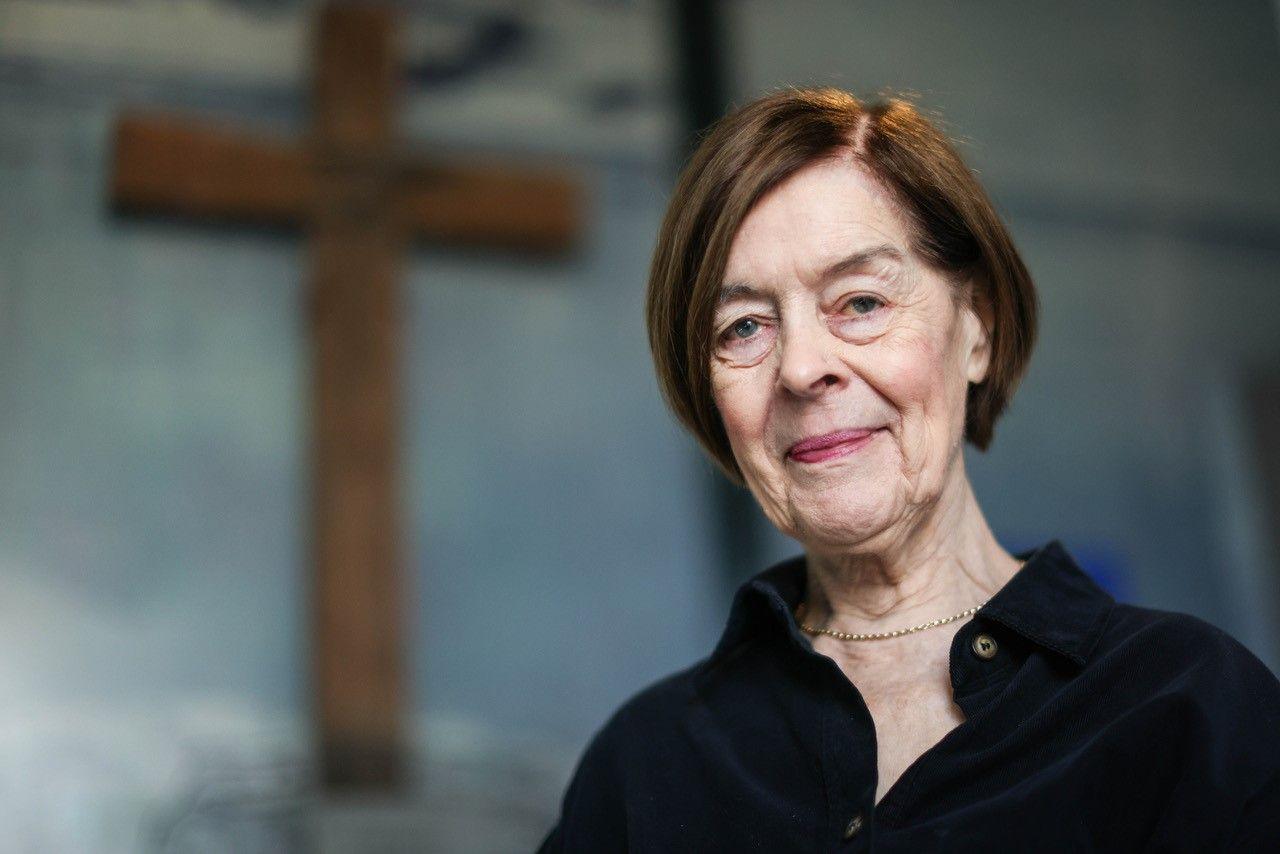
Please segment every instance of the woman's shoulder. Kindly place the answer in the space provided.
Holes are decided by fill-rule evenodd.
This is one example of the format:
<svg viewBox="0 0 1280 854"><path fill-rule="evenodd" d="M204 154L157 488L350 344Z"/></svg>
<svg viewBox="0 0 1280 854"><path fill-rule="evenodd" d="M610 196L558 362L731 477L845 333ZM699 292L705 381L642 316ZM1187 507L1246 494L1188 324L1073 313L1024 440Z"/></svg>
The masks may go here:
<svg viewBox="0 0 1280 854"><path fill-rule="evenodd" d="M1093 687L1109 706L1150 734L1167 754L1190 770L1183 777L1198 780L1203 789L1201 804L1207 809L1233 810L1230 850L1273 850L1280 828L1280 680L1257 655L1233 635L1205 619L1187 613L1118 603L1112 607L1108 624L1090 663L1097 673ZM1136 706L1150 711L1146 716L1131 714Z"/></svg>
<svg viewBox="0 0 1280 854"><path fill-rule="evenodd" d="M664 730L669 731L679 727L687 710L695 698L695 678L706 660L702 660L649 682L636 690L617 706L593 735L582 760L624 757L637 748L653 748L652 737Z"/></svg>
<svg viewBox="0 0 1280 854"><path fill-rule="evenodd" d="M684 754L677 737L684 715L694 697L694 678L705 660L647 683L621 703L592 735L577 762L563 796L559 820L542 843L539 853L567 850L599 850L600 840L625 841L628 826L626 805L630 798L671 786L672 770Z"/></svg>
<svg viewBox="0 0 1280 854"><path fill-rule="evenodd" d="M1094 652L1094 660L1132 673L1139 681L1198 694L1212 693L1218 699L1235 695L1256 704L1260 712L1274 724L1280 726L1280 679L1252 650L1234 636L1206 619L1185 612L1118 603L1112 607L1107 626Z"/></svg>
<svg viewBox="0 0 1280 854"><path fill-rule="evenodd" d="M1220 658L1236 659L1267 669L1257 655L1232 634L1204 618L1184 612L1117 602L1112 606L1102 643L1157 643L1168 652L1181 648L1191 659Z"/></svg>

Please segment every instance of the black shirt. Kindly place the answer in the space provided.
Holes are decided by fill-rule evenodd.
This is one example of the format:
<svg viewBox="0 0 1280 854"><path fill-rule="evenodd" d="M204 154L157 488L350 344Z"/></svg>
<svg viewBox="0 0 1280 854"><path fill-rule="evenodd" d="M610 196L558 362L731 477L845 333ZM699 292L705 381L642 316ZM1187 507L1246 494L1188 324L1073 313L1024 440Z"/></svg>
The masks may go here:
<svg viewBox="0 0 1280 854"><path fill-rule="evenodd" d="M1120 604L1094 582L1056 539L1015 556L1027 563L957 631L949 650L953 697L966 719L908 767L878 804L876 730L862 695L833 660L815 650L792 616L806 585L805 557L798 556L764 570L738 588L723 636L710 657L650 685L626 701L593 736L576 767L561 804L561 815L539 852L946 851L1280 851L1280 682L1256 656L1224 631L1192 615Z"/></svg>

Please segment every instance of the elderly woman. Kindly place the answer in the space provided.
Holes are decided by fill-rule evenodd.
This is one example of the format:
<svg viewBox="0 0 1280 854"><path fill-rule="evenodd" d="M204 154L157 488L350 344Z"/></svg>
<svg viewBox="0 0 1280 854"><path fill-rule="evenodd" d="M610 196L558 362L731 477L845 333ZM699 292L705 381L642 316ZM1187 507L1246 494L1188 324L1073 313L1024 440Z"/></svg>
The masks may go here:
<svg viewBox="0 0 1280 854"><path fill-rule="evenodd" d="M1234 638L1195 616L1118 604L1082 570L1059 539L1012 555L994 537L966 476L961 440L984 450L1028 362L1036 331L1037 302L1031 278L985 193L946 139L905 101L866 104L839 90L785 90L744 106L715 125L683 171L658 238L648 290L649 335L661 387L675 413L729 478L747 487L774 526L802 543L805 553L758 573L738 589L722 638L708 657L637 692L602 725L580 760L542 851L1133 851L1280 850L1280 682Z"/></svg>

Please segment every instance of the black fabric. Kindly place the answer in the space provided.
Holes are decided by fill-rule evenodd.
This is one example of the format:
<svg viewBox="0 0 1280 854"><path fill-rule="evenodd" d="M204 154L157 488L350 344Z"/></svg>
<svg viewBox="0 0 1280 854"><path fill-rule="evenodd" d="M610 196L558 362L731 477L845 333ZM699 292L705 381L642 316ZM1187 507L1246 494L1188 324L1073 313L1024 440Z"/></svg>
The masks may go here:
<svg viewBox="0 0 1280 854"><path fill-rule="evenodd" d="M1119 604L1086 574L1057 539L1015 556L1027 563L956 633L949 654L954 699L967 718L909 767L878 804L875 727L861 695L832 659L815 651L792 617L806 585L804 556L781 562L744 583L737 592L723 636L711 656L648 686L624 703L591 738L564 793L559 820L544 839L539 852L948 851L1280 851L1280 682L1262 662L1229 634L1192 615ZM979 632L996 640L995 657L983 660L970 645Z"/></svg>

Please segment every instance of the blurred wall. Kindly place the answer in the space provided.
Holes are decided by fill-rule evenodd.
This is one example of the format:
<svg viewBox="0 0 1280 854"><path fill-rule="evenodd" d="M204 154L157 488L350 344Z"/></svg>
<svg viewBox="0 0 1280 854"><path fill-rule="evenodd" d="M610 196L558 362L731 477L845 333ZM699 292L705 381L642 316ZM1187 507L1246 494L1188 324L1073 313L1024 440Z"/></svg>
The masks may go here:
<svg viewBox="0 0 1280 854"><path fill-rule="evenodd" d="M306 752L305 394L307 369L301 293L306 257L299 237L110 217L106 192L111 121L123 106L152 105L291 134L305 127L305 57L297 58L306 9L294 4L255 17L238 4L119 4L125 26L102 4L14 4L0 9L0 571L0 672L7 685L0 713L0 813L31 830L30 843L46 850L134 850L135 821L161 826L214 783L243 786L243 768L271 770ZM643 279L670 175L661 20L656 3L592 9L560 2L522 19L524 46L478 79L405 93L406 133L427 150L483 149L519 159L557 154L581 178L589 216L576 254L550 261L424 246L408 257L403 279L407 571L413 742L436 757L426 765L437 785L476 787L546 804L585 735L637 685L678 666L716 639L719 603L695 481L700 463L657 399L642 321ZM467 9L405 30L410 56L449 56L466 48ZM536 760L548 744L549 790L526 784L511 767ZM227 69L226 41L259 27L277 39L247 38L241 63ZM477 15L506 14L492 3Z"/></svg>

